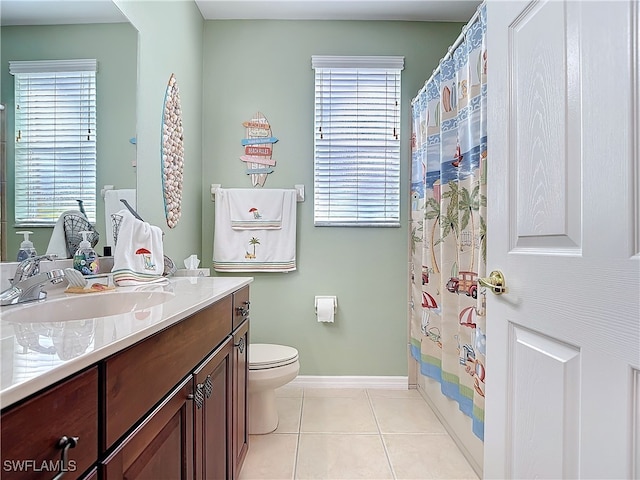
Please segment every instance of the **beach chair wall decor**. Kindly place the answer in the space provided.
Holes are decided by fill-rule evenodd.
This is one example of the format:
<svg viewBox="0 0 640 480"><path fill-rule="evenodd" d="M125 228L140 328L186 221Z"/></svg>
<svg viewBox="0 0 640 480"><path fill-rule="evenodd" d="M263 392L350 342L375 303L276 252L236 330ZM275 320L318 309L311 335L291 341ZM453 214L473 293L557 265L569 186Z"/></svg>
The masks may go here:
<svg viewBox="0 0 640 480"><path fill-rule="evenodd" d="M245 128L245 137L240 141L244 149L244 154L239 158L246 163L247 169L246 174L251 176L251 182L254 187L258 186L263 187L266 180L267 175L273 172L276 162L273 158L273 146L279 140L272 135L271 126L263 113L257 111L251 118L242 124Z"/></svg>

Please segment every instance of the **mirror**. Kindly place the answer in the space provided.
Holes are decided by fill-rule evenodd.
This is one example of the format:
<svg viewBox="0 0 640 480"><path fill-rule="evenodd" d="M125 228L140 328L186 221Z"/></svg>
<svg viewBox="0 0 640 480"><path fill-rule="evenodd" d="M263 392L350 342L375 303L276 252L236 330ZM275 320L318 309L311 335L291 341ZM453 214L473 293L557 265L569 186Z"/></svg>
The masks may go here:
<svg viewBox="0 0 640 480"><path fill-rule="evenodd" d="M0 190L0 261L15 261L22 237L17 235L15 231L28 230L33 231L32 240L39 254L45 254L53 227L15 226L14 221L14 103L14 78L9 74L8 61L25 60L51 60L97 58L96 93L97 114L96 139L96 229L102 235L96 249L101 254L103 245L112 244L105 237L104 200L100 194L104 185L113 185L117 189L136 188L136 104L138 31L111 0L97 0L89 2L71 2L63 0L2 0L1 10L0 103L6 107L0 113L0 128L4 129L0 148L1 163L0 179L2 183ZM69 209L78 209L77 205L70 205Z"/></svg>

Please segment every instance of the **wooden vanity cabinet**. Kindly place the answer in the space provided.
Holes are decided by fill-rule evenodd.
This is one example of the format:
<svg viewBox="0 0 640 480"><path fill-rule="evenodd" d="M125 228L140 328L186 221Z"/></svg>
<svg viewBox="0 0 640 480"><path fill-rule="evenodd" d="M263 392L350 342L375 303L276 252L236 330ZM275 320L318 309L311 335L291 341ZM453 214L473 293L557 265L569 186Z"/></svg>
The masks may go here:
<svg viewBox="0 0 640 480"><path fill-rule="evenodd" d="M98 367L93 367L15 406L3 410L1 421L1 440L2 478L14 480L52 478L56 476L61 469L65 469L64 479L77 479L94 465L98 458ZM63 437L70 438L78 438L74 448L69 447L67 451L68 462L66 466L62 463L62 450L60 442Z"/></svg>
<svg viewBox="0 0 640 480"><path fill-rule="evenodd" d="M248 368L249 320L247 319L243 324L234 331L233 336L234 349L232 399L233 416L232 435L233 478L238 478L243 463L249 448L248 419Z"/></svg>
<svg viewBox="0 0 640 480"><path fill-rule="evenodd" d="M238 423L235 418L233 382L239 366L236 362L233 332L235 293L175 325L105 360L105 444L107 449L115 447L118 454L105 463L104 480L144 478L153 478L211 480L227 480L237 478L244 456L236 459L233 448L235 436L246 437L246 424L241 421L242 431L233 431ZM118 440L126 429L140 420L150 408L162 399L168 385L175 385L182 377L187 382L143 420L141 425L122 442ZM249 288L238 290L243 302L248 302ZM170 440L172 446L159 454L161 446L169 445ZM122 463L122 468L111 466L113 462ZM151 446L143 452L141 446Z"/></svg>
<svg viewBox="0 0 640 480"><path fill-rule="evenodd" d="M184 378L188 375L220 344L230 335L230 320L232 308L232 297L227 296L209 307L105 360L104 364L105 372L104 376L105 406L103 413L104 435L104 447L108 449L161 400Z"/></svg>
<svg viewBox="0 0 640 480"><path fill-rule="evenodd" d="M248 341L249 331L248 310L250 289L246 286L179 322L99 362L95 365L28 400L2 411L2 461L9 460L60 460L60 450L54 446L62 435L80 437L77 446L69 451L69 458L74 460L74 470L66 472L64 479L98 480L171 479L224 480L237 479L248 448L247 417ZM55 476L31 471L2 472L2 479L41 479Z"/></svg>
<svg viewBox="0 0 640 480"><path fill-rule="evenodd" d="M237 479L249 447L248 422L248 381L249 361L248 357L249 343L249 289L246 287L233 294L233 343L234 347L233 356L232 407L233 408L232 441L232 455L233 477Z"/></svg>

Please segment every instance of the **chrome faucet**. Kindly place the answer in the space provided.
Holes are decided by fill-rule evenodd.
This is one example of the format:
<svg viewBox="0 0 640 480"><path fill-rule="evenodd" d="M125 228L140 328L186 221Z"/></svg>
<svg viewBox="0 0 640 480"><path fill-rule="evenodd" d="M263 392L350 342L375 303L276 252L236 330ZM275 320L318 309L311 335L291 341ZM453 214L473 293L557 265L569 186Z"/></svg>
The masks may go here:
<svg viewBox="0 0 640 480"><path fill-rule="evenodd" d="M45 299L48 293L44 289L45 283L57 284L64 280L65 274L62 269L55 269L45 272L40 272L40 264L41 260L54 260L58 257L54 255L42 255L23 260L18 266L11 282L11 286L0 294L0 305L5 306Z"/></svg>
<svg viewBox="0 0 640 480"><path fill-rule="evenodd" d="M40 272L40 261L45 260L55 261L58 255L37 255L39 256L30 257L20 262L16 269L14 276L10 281L12 286L29 277L36 275Z"/></svg>

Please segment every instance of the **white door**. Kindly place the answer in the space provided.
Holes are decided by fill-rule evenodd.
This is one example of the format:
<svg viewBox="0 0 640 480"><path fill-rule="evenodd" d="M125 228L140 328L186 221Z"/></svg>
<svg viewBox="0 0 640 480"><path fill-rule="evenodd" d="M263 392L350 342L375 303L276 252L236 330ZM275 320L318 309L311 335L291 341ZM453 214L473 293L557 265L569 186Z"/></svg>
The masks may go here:
<svg viewBox="0 0 640 480"><path fill-rule="evenodd" d="M640 132L640 55L638 1L488 1L488 179L488 270L502 270L509 291L502 295L487 295L487 358L484 478L590 478L607 479L640 478L640 442Z"/></svg>

